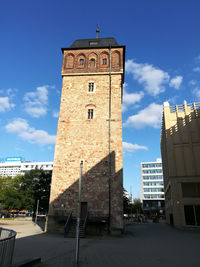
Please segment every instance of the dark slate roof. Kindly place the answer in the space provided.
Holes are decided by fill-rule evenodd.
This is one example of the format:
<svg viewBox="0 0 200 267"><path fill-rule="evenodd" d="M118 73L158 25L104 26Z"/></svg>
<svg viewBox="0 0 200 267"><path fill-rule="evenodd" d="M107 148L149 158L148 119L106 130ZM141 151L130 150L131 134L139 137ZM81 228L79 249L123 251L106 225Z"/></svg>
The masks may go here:
<svg viewBox="0 0 200 267"><path fill-rule="evenodd" d="M71 46L68 48L82 48L99 47L107 47L112 46L110 47L117 46L115 47L119 46L119 45L115 39L115 38L98 38L93 39L83 39L75 40Z"/></svg>

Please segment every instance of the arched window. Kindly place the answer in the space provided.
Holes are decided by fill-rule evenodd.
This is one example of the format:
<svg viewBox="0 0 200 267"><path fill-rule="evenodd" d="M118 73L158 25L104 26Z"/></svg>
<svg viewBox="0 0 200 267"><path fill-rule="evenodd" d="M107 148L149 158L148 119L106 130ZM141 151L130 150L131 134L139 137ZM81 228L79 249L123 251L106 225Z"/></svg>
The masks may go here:
<svg viewBox="0 0 200 267"><path fill-rule="evenodd" d="M90 60L90 65L91 69L93 67L95 67L95 60L96 59L92 58Z"/></svg>
<svg viewBox="0 0 200 267"><path fill-rule="evenodd" d="M96 106L92 104L89 104L85 106L86 110L86 117L87 115L86 119L88 120L91 120L95 118L95 108Z"/></svg>
<svg viewBox="0 0 200 267"><path fill-rule="evenodd" d="M88 66L90 70L94 71L97 65L98 59L98 57L96 53L93 52L89 54L88 59Z"/></svg>
<svg viewBox="0 0 200 267"><path fill-rule="evenodd" d="M119 51L114 51L112 54L112 67L117 68L119 68L121 65L120 59L120 55Z"/></svg>
<svg viewBox="0 0 200 267"><path fill-rule="evenodd" d="M77 68L84 68L86 63L86 58L84 54L82 53L78 55L77 58L77 59L76 63L77 61L76 65L77 63Z"/></svg>
<svg viewBox="0 0 200 267"><path fill-rule="evenodd" d="M73 68L74 66L74 55L70 53L71 54L67 54L65 58L65 68Z"/></svg>
<svg viewBox="0 0 200 267"><path fill-rule="evenodd" d="M106 65L107 63L107 58L103 58L102 61L102 65Z"/></svg>
<svg viewBox="0 0 200 267"><path fill-rule="evenodd" d="M106 52L102 52L100 55L100 67L106 68L109 67L109 54Z"/></svg>
<svg viewBox="0 0 200 267"><path fill-rule="evenodd" d="M79 60L79 65L84 65L84 59L82 58L80 59Z"/></svg>

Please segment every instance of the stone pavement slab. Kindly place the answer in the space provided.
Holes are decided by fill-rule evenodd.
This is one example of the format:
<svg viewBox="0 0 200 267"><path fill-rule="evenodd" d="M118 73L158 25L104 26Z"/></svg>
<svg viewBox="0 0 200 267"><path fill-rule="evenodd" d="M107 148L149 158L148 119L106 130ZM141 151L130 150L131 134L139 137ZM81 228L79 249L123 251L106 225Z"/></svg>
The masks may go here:
<svg viewBox="0 0 200 267"><path fill-rule="evenodd" d="M121 237L112 237L108 236L84 238L80 240L80 262L79 266L84 267L170 267L200 267L200 231L181 230L175 229L164 223L137 223L132 225L126 226L125 234ZM43 264L40 266L70 267L74 267L75 251L75 239L71 238L65 238L61 235L55 235L43 233L33 235L19 238L16 241L14 256L14 263L33 257L41 257Z"/></svg>
<svg viewBox="0 0 200 267"><path fill-rule="evenodd" d="M15 231L16 231L17 235L16 234L16 239L28 236L35 235L43 233L43 231L41 227L37 224L34 224L31 217L27 217L29 218L19 218L12 220L1 219L0 222L0 227L11 229Z"/></svg>

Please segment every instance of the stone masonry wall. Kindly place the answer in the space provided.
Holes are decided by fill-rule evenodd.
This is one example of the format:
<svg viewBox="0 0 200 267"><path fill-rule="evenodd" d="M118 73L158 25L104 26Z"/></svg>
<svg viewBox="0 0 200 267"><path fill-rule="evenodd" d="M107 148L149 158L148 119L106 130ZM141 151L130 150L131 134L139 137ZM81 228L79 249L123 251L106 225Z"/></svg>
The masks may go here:
<svg viewBox="0 0 200 267"><path fill-rule="evenodd" d="M54 167L52 177L51 193L50 198L49 217L47 227L47 231L57 231L55 224L52 220L59 212L67 216L72 211L74 216L76 216L77 210L78 188L78 183L80 175L80 161L83 160L82 195L81 202L88 202L89 217L106 217L109 213L109 177L108 173L109 163L109 120L109 72L100 74L68 75L63 75L63 83L60 110L54 159ZM112 168L111 191L111 228L115 229L123 229L123 199L122 194L123 184L122 171L123 167L122 156L122 131L121 108L122 73L112 71L111 80L111 86L112 90L111 99L111 152ZM88 108L94 109L94 119L88 119ZM94 82L95 87L93 92L88 92L88 86L89 82Z"/></svg>

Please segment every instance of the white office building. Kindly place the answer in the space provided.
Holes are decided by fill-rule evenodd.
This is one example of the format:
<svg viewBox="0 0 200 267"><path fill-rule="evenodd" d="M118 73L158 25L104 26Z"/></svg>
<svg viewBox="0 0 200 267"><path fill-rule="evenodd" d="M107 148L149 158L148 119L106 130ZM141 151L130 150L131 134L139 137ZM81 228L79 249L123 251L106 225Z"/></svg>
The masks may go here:
<svg viewBox="0 0 200 267"><path fill-rule="evenodd" d="M149 213L163 213L164 209L164 189L163 176L162 163L161 159L158 159L154 162L142 162L141 165L142 188L142 196L144 212Z"/></svg>
<svg viewBox="0 0 200 267"><path fill-rule="evenodd" d="M4 160L0 160L3 162L0 162L0 177L2 177L9 176L14 177L19 174L23 174L27 171L29 171L36 168L41 169L42 169L45 171L52 171L53 167L53 162L33 162L23 161L21 157L9 157Z"/></svg>

